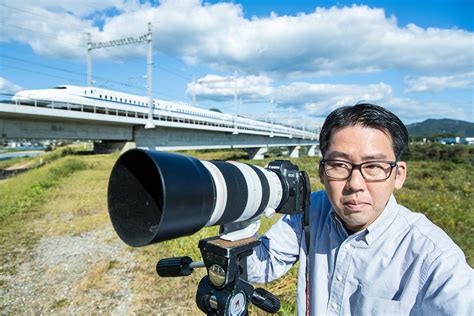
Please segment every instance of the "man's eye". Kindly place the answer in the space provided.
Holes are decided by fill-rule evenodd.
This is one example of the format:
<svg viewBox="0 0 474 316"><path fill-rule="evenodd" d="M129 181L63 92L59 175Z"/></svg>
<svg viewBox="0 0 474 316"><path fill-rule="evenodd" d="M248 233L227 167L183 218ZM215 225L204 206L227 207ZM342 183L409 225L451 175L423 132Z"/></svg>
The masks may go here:
<svg viewBox="0 0 474 316"><path fill-rule="evenodd" d="M366 165L365 168L368 169L375 169L380 168L382 167L378 164L368 164L370 165Z"/></svg>
<svg viewBox="0 0 474 316"><path fill-rule="evenodd" d="M331 167L335 168L339 168L350 169L350 166L349 165L344 163L340 163L336 162L337 163L333 163L332 162Z"/></svg>
<svg viewBox="0 0 474 316"><path fill-rule="evenodd" d="M373 163L365 165L364 166L363 168L366 170L382 170L386 169L388 165L387 164L379 163Z"/></svg>

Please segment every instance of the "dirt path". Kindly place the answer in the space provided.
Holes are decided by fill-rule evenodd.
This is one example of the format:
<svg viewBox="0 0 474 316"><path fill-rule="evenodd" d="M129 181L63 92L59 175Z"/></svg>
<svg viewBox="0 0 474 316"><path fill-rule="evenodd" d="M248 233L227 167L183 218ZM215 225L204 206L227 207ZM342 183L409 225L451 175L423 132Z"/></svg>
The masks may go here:
<svg viewBox="0 0 474 316"><path fill-rule="evenodd" d="M111 229L105 228L73 236L45 237L40 240L33 252L28 255L28 260L24 261L17 269L15 274L11 276L2 276L2 281L6 286L0 287L1 313L10 315L19 314L79 314L102 313L117 315L128 315L144 308L143 301L155 301L144 309L153 310L155 315L183 315L196 314L197 310L188 306L194 302L185 305L183 301L176 302L169 295L166 299L154 298L144 298L142 293L135 295L132 283L136 276L137 264L134 259L135 255L119 240L115 236ZM181 291L190 291L184 287Z"/></svg>
<svg viewBox="0 0 474 316"><path fill-rule="evenodd" d="M118 241L108 242L106 248L103 241L111 238L112 232L107 229L103 230L90 232L75 236L48 237L41 239L35 250L30 254L29 259L19 266L16 274L5 280L9 285L0 290L0 295L4 302L2 313L12 314L23 313L47 313L59 310L73 314L106 311L116 314L128 314L128 304L133 297L128 286L132 282L129 267L133 265L133 255L129 253L123 256L117 256L125 246ZM107 273L107 278L118 285L113 294L106 291L100 291L88 286L87 281L94 283L94 273ZM113 269L109 266L111 262L117 266Z"/></svg>
<svg viewBox="0 0 474 316"><path fill-rule="evenodd" d="M4 170L8 171L12 171L22 169L27 169L32 168L38 165L39 163L39 159L36 159L22 163L16 164L4 169Z"/></svg>

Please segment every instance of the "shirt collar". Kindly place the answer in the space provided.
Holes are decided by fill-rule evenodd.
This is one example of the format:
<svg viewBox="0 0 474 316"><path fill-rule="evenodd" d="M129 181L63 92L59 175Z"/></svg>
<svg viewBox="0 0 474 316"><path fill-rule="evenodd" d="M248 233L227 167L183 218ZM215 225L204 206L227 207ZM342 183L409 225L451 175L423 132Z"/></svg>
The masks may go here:
<svg viewBox="0 0 474 316"><path fill-rule="evenodd" d="M385 208L376 220L371 224L367 228L367 233L365 236L365 242L370 246L374 242L380 238L381 236L387 229L394 220L396 216L398 211L396 200L392 193L390 197L388 202Z"/></svg>

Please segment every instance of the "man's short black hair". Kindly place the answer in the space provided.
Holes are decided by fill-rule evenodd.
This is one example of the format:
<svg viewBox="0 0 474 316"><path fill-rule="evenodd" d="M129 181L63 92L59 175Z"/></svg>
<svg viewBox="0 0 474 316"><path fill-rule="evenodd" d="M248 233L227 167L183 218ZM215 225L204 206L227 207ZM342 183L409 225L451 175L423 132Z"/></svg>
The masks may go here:
<svg viewBox="0 0 474 316"><path fill-rule="evenodd" d="M323 158L329 146L330 137L332 132L345 127L360 125L364 127L368 127L380 130L386 134L391 138L394 152L397 160L402 159L407 152L408 146L408 132L405 126L397 116L388 110L380 106L367 103L362 103L352 106L347 106L336 109L327 116L320 133L320 148Z"/></svg>

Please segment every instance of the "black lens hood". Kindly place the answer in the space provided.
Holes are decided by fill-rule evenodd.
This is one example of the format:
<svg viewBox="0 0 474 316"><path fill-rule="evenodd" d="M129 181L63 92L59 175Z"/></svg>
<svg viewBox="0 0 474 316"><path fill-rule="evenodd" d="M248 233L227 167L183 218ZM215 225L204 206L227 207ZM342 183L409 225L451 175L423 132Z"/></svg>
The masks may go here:
<svg viewBox="0 0 474 316"><path fill-rule="evenodd" d="M132 149L120 156L112 170L108 187L108 201L109 213L113 226L117 233L124 242L131 246L137 247L192 234L204 227L211 216L214 208L215 198L215 187L210 173L199 160L189 156L167 152L161 152L139 149Z"/></svg>

